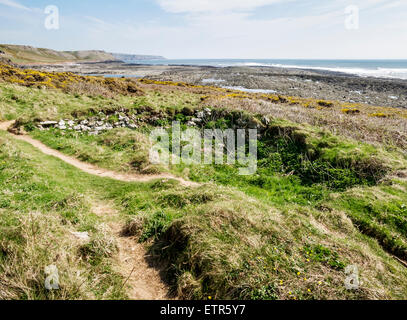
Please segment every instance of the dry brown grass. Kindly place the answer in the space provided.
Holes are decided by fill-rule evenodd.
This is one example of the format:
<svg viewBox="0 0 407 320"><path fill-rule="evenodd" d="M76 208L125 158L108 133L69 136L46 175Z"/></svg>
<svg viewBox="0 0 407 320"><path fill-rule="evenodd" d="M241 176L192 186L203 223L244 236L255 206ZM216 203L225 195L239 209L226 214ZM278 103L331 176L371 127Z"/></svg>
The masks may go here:
<svg viewBox="0 0 407 320"><path fill-rule="evenodd" d="M224 108L236 110L242 110L288 120L298 123L305 123L328 130L332 133L338 135L375 145L383 145L400 148L404 153L407 148L407 110L403 109L362 104L343 103L339 101L329 101L277 95L267 95L255 93L247 93L239 91L208 86L194 85L167 81L139 80L139 84L147 91L156 90L165 94L175 94L179 92L186 92L200 96L201 106L206 107Z"/></svg>
<svg viewBox="0 0 407 320"><path fill-rule="evenodd" d="M407 148L407 119L403 117L397 117L379 118L370 116L369 113L360 113L351 115L342 113L335 108L328 108L318 109L308 108L298 105L292 105L278 104L266 101L249 99L237 99L230 98L219 100L211 100L204 103L208 106L238 110L242 110L288 120L297 123L306 123L310 125L328 130L334 134L376 145L383 144L400 148L405 152Z"/></svg>

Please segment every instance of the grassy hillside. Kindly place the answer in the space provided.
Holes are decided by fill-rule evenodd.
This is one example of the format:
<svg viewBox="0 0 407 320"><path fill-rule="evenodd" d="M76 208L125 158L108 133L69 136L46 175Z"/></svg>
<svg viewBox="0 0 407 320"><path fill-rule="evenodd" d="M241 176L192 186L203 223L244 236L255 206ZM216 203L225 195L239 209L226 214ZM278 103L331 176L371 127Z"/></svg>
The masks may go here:
<svg viewBox="0 0 407 320"><path fill-rule="evenodd" d="M2 66L0 89L0 120L18 119L15 131L25 132L53 148L98 166L123 172L149 173L158 171L169 172L200 183L197 188L186 188L173 181L154 181L146 184L120 182L87 175L16 140L8 133L0 132L0 276L0 290L5 298L35 299L92 298L125 298L124 279L114 268L115 247L110 234L103 226L109 217L95 215L91 208L99 201L111 202L119 214L113 218L122 228L125 235L146 245L153 258L166 266L167 281L180 298L251 299L407 299L407 293L407 217L407 164L404 135L406 116L405 111L366 105L347 105L340 102L256 94L246 94L224 89L166 82L116 79L114 85L90 78L76 78L70 75L43 73L40 86L29 72ZM148 163L149 133L155 127L167 127L175 118L186 128L196 112L209 107L212 117L199 124L203 128L223 128L254 123L262 129L258 149L258 170L255 176L242 177L237 174L238 167L230 165L176 165L152 168ZM87 120L100 117L113 122L120 116L132 117L137 125L134 129L118 128L95 135L69 130L39 130L39 122L47 120ZM63 277L64 289L51 295L42 288L44 266L57 263ZM358 265L361 283L359 290L347 290L344 285L348 265ZM70 231L89 231L93 240L85 246L69 238ZM92 85L78 87L69 85L75 81ZM109 86L122 89L102 94Z"/></svg>
<svg viewBox="0 0 407 320"><path fill-rule="evenodd" d="M10 59L12 62L21 64L40 63L55 63L70 62L93 61L107 61L116 60L114 56L103 51L89 50L91 51L57 51L49 49L30 47L31 46L10 45L0 44L0 50L6 54L1 56L8 59Z"/></svg>

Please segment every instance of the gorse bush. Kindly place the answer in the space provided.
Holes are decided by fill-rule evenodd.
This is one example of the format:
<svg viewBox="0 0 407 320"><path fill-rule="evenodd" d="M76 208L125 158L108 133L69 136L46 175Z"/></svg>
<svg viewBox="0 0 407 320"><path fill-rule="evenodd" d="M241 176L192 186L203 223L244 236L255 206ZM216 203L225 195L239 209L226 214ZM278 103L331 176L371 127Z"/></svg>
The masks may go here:
<svg viewBox="0 0 407 320"><path fill-rule="evenodd" d="M87 95L112 97L118 94L137 96L142 95L143 91L130 79L121 79L85 76L81 76L71 73L52 73L26 69L21 69L0 63L0 80L30 87L54 89L60 89L67 93L83 94Z"/></svg>

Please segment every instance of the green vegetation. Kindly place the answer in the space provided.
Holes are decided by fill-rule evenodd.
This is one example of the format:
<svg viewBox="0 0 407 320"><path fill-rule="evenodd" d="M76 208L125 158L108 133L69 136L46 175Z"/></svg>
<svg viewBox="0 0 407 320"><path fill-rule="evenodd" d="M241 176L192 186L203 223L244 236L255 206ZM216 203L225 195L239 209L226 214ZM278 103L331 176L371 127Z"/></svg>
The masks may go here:
<svg viewBox="0 0 407 320"><path fill-rule="evenodd" d="M182 86L177 91L172 84L140 83L142 94L135 96L116 92L113 97L66 92L62 89L42 89L7 83L0 83L0 119L14 119L33 137L53 148L87 162L116 171L144 173L168 172L201 183L198 187L186 188L171 180L160 180L147 183L126 183L88 175L54 158L43 155L28 144L15 140L10 133L0 132L0 292L5 299L126 299L125 278L114 268L114 258L117 252L114 234L107 226L113 222L120 225L125 236L134 238L147 247L154 259L166 265L168 283L180 298L251 299L402 299L407 297L407 270L400 260L407 260L407 161L403 152L394 146L372 144L329 132L321 128L284 119L270 118L268 125L262 125L262 135L258 147L258 170L256 175L244 177L238 175L238 167L230 165L180 165L167 167L151 167L148 161L149 131L156 126L166 126L175 119L181 122L184 129L196 110L202 110L204 92L199 93ZM96 136L55 129L41 131L35 127L39 121L90 117L99 113L124 110L140 118L141 124L137 129L117 128ZM239 120L258 124L263 115L231 105L226 108L213 108L212 117L201 125L206 128L221 128L233 126ZM60 270L62 289L51 293L43 289L44 267L54 263ZM344 288L345 268L349 265L358 265L362 284L359 290L349 291ZM112 202L118 216L98 216L92 209L96 202ZM85 244L74 238L70 232L88 232L92 238ZM324 105L324 109L333 109L335 105Z"/></svg>
<svg viewBox="0 0 407 320"><path fill-rule="evenodd" d="M101 51L66 51L64 52L41 48L36 48L28 46L12 45L1 44L0 49L1 50L6 53L6 57L15 63L57 63L68 62L91 61L99 61L116 60L111 54Z"/></svg>
<svg viewBox="0 0 407 320"><path fill-rule="evenodd" d="M93 184L92 177L85 175L53 158L45 156L26 144L11 139L10 135L0 131L0 275L0 299L123 299L127 296L123 288L123 279L112 268L111 258L114 251L107 252L106 248L112 240L103 226L104 222L92 212L92 203L95 193L91 191ZM98 242L98 246L93 247L92 253L101 259L90 261L81 259L82 244L70 232L89 232ZM53 264L58 266L61 286L60 290L49 292L44 286L45 277L44 268Z"/></svg>

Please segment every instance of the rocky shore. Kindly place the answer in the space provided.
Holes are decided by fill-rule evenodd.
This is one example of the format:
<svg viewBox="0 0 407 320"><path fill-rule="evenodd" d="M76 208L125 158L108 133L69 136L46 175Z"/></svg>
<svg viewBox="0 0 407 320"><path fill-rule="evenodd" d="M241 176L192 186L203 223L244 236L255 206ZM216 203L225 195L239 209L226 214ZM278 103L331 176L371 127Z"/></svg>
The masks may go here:
<svg viewBox="0 0 407 320"><path fill-rule="evenodd" d="M270 67L227 67L223 68L192 66L138 65L113 61L102 63L86 63L32 66L25 66L30 68L61 72L66 71L86 75L95 75L119 77L139 77L167 81L177 81L198 84L224 87L255 92L270 92L290 96L331 100L353 103L362 103L380 106L387 106L399 108L407 108L407 80L367 77L323 71L300 69L289 69Z"/></svg>

